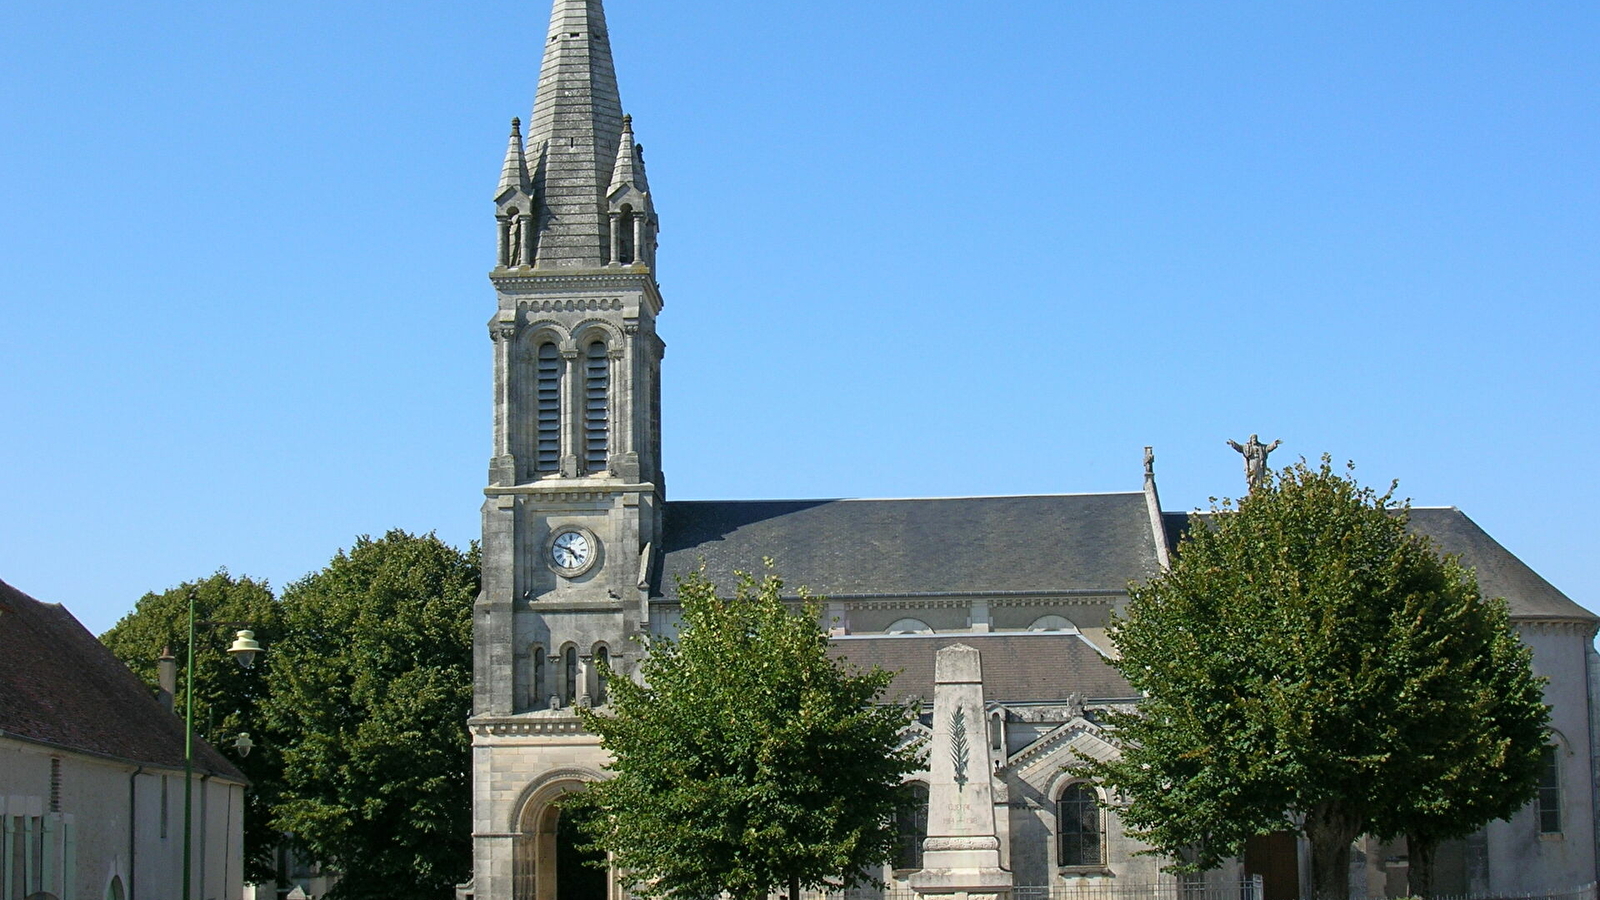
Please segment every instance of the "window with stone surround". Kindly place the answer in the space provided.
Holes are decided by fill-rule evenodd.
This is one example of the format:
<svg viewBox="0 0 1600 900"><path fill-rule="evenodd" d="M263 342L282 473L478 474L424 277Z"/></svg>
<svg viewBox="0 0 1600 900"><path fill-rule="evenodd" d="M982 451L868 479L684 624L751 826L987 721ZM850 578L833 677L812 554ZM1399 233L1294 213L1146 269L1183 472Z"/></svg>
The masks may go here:
<svg viewBox="0 0 1600 900"><path fill-rule="evenodd" d="M609 665L610 661L609 650L605 644L597 644L593 652L593 657L595 661L595 674L596 688L593 702L595 706L604 706L608 699L608 686L607 679L602 668L602 664Z"/></svg>
<svg viewBox="0 0 1600 900"><path fill-rule="evenodd" d="M913 782L911 789L915 799L911 807L900 811L897 815L897 832L899 844L894 864L896 870L922 869L923 864L923 842L927 835L929 804L929 788L925 783Z"/></svg>
<svg viewBox="0 0 1600 900"><path fill-rule="evenodd" d="M1537 808L1540 834L1558 834L1562 832L1560 772L1559 747L1551 745L1544 749L1543 762L1537 798Z"/></svg>
<svg viewBox="0 0 1600 900"><path fill-rule="evenodd" d="M531 656L531 667L530 680L532 685L529 706L530 710L543 708L548 701L549 697L547 690L545 670L546 666L546 652L544 646L536 644L533 648Z"/></svg>
<svg viewBox="0 0 1600 900"><path fill-rule="evenodd" d="M576 646L569 644L563 648L561 655L564 671L564 675L562 687L562 699L564 707L571 708L576 702L579 695L578 686L579 675L578 654Z"/></svg>
<svg viewBox="0 0 1600 900"><path fill-rule="evenodd" d="M1104 832L1102 812L1099 806L1095 790L1090 784L1080 782L1067 785L1056 802L1057 852L1057 865L1063 868L1097 868L1104 866Z"/></svg>

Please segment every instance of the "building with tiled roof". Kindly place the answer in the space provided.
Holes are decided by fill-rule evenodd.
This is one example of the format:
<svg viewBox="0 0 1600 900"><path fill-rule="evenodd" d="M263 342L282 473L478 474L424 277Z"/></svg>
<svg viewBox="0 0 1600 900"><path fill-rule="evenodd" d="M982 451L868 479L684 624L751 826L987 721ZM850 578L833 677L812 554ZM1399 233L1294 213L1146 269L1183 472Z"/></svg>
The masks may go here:
<svg viewBox="0 0 1600 900"><path fill-rule="evenodd" d="M673 632L680 617L675 579L698 569L722 586L770 558L787 583L823 597L833 654L898 671L890 697L924 699L924 725L935 725L942 693L982 704L983 786L992 833L931 835L926 845L946 854L969 851L1020 891L1101 898L1130 887L1177 886L1095 801L1104 796L1062 770L1076 756L1113 752L1102 736L1103 712L1138 702L1111 662L1107 626L1135 583L1167 567L1191 515L1162 511L1149 463L1141 488L1113 494L889 500L667 501L661 458L660 383L664 345L656 329L664 302L655 275L658 217L631 119L623 113L601 0L554 0L529 128L514 119L495 194L493 447L483 514L483 590L475 609L474 880L468 891L485 900L600 900L610 889L602 871L578 867L556 803L564 793L602 776L606 756L571 708L606 702L596 660L628 672L639 664L637 638ZM1592 640L1600 620L1552 587L1456 509L1418 509L1411 524L1476 569L1486 593L1506 597L1554 706L1556 754L1540 804L1439 851L1438 892L1549 893L1596 882L1591 683L1600 684ZM1293 837L1262 841L1219 882L1261 876L1267 900L1300 895L1305 856ZM1371 897L1405 890L1403 867L1394 849L1368 844L1356 876ZM900 867L882 873L894 890L917 883L923 844L912 840ZM974 884L941 893L995 894Z"/></svg>
<svg viewBox="0 0 1600 900"><path fill-rule="evenodd" d="M20 899L42 893L63 900L141 900L176 896L181 881L185 755L183 722L62 606L43 603L0 581L0 826L0 895ZM203 740L195 739L191 881L195 900L234 900L242 891L242 817L246 779L230 761Z"/></svg>

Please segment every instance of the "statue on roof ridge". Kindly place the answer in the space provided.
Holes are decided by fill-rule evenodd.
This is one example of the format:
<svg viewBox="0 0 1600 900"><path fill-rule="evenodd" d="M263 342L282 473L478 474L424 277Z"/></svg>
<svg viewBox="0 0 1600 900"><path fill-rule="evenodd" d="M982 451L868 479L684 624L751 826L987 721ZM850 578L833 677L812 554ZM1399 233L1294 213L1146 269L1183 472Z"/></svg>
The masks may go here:
<svg viewBox="0 0 1600 900"><path fill-rule="evenodd" d="M1243 455L1248 487L1252 491L1265 484L1269 473L1268 456L1281 445L1282 440L1275 440L1271 445L1264 445L1260 442L1257 434L1251 434L1247 442L1242 445L1230 439L1226 442L1236 451Z"/></svg>

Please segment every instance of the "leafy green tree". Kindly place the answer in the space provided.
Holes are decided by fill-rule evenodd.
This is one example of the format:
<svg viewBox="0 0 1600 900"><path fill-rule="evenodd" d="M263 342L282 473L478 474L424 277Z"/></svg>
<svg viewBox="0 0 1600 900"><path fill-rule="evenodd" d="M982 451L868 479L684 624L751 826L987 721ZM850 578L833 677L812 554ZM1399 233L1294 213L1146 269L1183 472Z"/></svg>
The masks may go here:
<svg viewBox="0 0 1600 900"><path fill-rule="evenodd" d="M331 894L335 899L391 897L399 883L409 896L447 898L470 866L469 742L464 725L471 703L471 608L480 577L477 550L464 555L432 535L414 536L395 529L378 541L363 537L324 568L286 587L280 602L284 631L268 658L273 690L265 705L269 741L282 748L283 787L273 824L342 876Z"/></svg>
<svg viewBox="0 0 1600 900"><path fill-rule="evenodd" d="M244 820L245 878L270 882L274 876L274 856L281 837L270 824L281 778L281 759L270 743L260 740L262 729L259 707L269 688L263 664L244 670L225 653L233 638L233 629L202 624L196 631L194 692L196 732L234 762L249 779ZM160 593L146 593L131 612L99 638L108 648L155 691L159 685L157 661L164 650L170 649L179 666L175 709L182 714L188 697L184 674L188 643L188 605L190 593L194 593L196 618L201 622L247 622L268 651L281 629L276 602L267 584L220 570L206 579L181 584ZM257 747L245 758L233 747L240 732L251 732Z"/></svg>
<svg viewBox="0 0 1600 900"><path fill-rule="evenodd" d="M1509 818L1536 795L1549 735L1549 708L1542 702L1543 679L1532 676L1530 649L1515 636L1504 600L1483 601L1479 614L1459 617L1455 630L1421 656L1435 667L1431 683L1407 697L1413 733L1412 752L1386 766L1379 792L1390 801L1374 812L1369 830L1387 840L1403 835L1407 840L1409 890L1413 896L1431 897L1434 855L1440 841L1464 838L1495 819Z"/></svg>
<svg viewBox="0 0 1600 900"><path fill-rule="evenodd" d="M1292 465L1233 507L1225 502L1184 538L1171 569L1146 584L1132 586L1126 617L1113 625L1121 672L1145 697L1137 713L1115 716L1121 757L1080 767L1132 800L1123 817L1132 832L1188 871L1206 870L1239 853L1250 835L1299 826L1311 844L1313 894L1326 900L1346 898L1350 842L1367 830L1425 828L1441 835L1479 826L1501 806L1465 802L1471 792L1440 790L1431 799L1417 781L1476 775L1458 758L1442 763L1441 753L1489 758L1495 746L1520 756L1529 721L1541 744L1545 710L1523 653L1511 650L1503 605L1483 603L1472 574L1406 529L1408 507L1334 472L1325 457L1320 468ZM1489 690L1504 691L1503 707L1483 720L1460 712ZM1528 795L1509 790L1501 799L1515 809Z"/></svg>
<svg viewBox="0 0 1600 900"><path fill-rule="evenodd" d="M877 702L893 675L879 670L862 673L831 657L812 601L797 613L784 605L781 580L770 574L759 582L743 573L732 599L720 598L714 585L697 573L678 585L684 617L679 639L654 639L642 668L643 685L612 676L609 710L578 712L612 755L611 777L570 799L598 848L608 851L642 897L711 898L725 891L736 900L755 900L775 891L870 883L866 870L890 860L896 847L895 813L912 801L903 777L920 768L920 748L901 742L912 710Z"/></svg>

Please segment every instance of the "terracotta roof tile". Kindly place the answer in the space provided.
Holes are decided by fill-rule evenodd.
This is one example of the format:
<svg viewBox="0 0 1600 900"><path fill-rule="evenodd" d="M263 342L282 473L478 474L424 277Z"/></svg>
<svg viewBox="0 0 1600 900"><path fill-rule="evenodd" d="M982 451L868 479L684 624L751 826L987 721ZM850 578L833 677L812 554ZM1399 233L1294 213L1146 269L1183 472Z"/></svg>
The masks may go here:
<svg viewBox="0 0 1600 900"><path fill-rule="evenodd" d="M183 722L157 702L145 685L62 606L40 602L0 580L0 734L136 763L179 768L184 764ZM197 736L195 740L195 769L240 782L247 780L226 758Z"/></svg>

